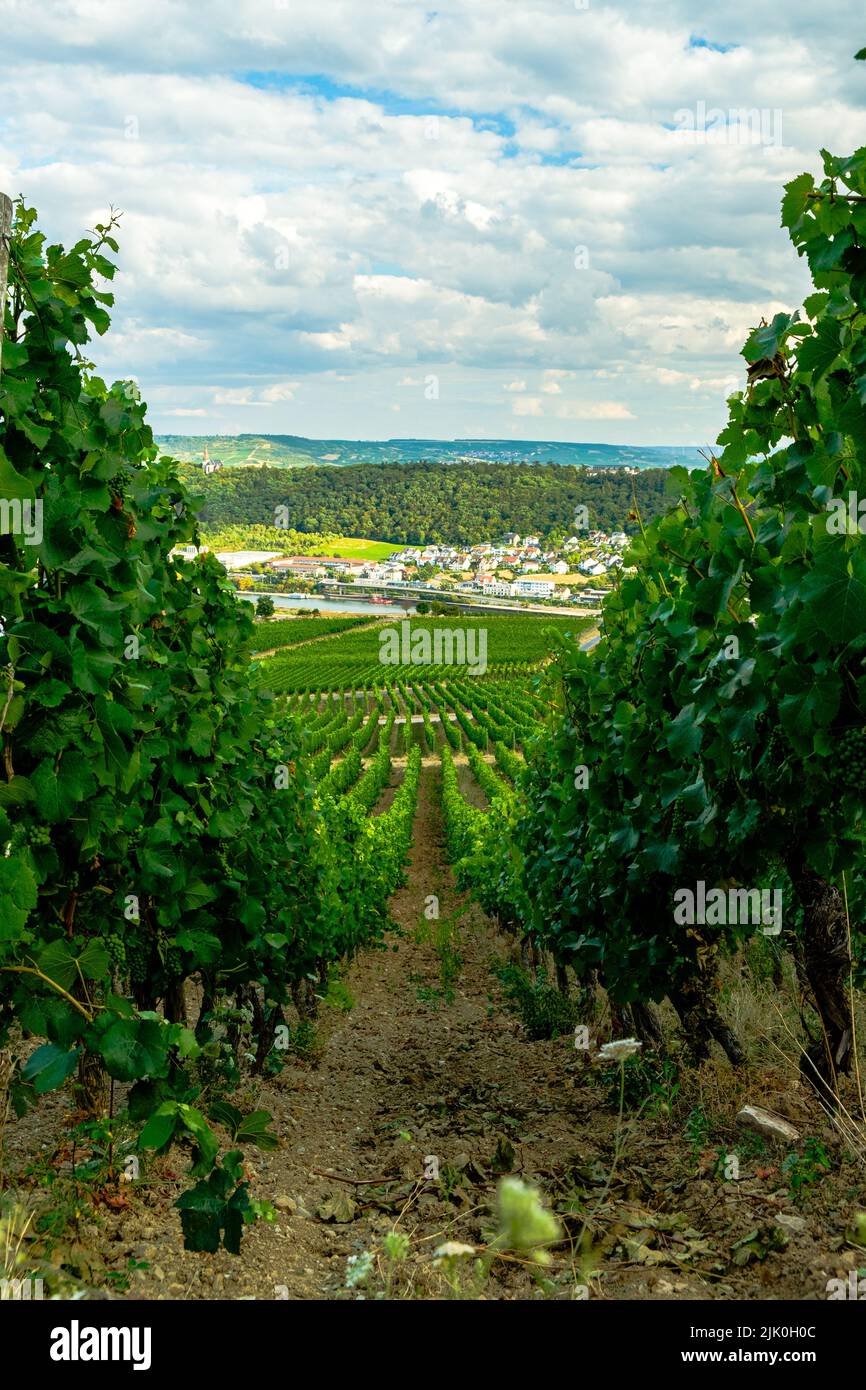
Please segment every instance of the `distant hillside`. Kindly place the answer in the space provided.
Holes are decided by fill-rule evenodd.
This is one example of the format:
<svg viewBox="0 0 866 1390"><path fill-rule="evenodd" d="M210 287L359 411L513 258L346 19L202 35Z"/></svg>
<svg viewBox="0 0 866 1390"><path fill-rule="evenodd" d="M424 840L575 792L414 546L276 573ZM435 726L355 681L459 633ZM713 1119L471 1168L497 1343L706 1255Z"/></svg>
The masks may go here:
<svg viewBox="0 0 866 1390"><path fill-rule="evenodd" d="M437 542L473 545L510 532L571 535L577 505L588 507L590 529L635 529L628 518L635 501L645 522L667 507L666 469L645 469L635 475L616 468L596 474L570 465L479 463L473 464L409 463L313 468L226 469L208 476L189 464L181 469L193 490L205 499L200 516L205 532L257 527L256 543L266 548L280 545L280 533L274 530L277 507L285 507L282 524L299 532L362 537L399 544Z"/></svg>
<svg viewBox="0 0 866 1390"><path fill-rule="evenodd" d="M162 452L189 463L201 463L206 447L211 459L233 468L263 466L284 468L313 466L325 461L311 452L298 450L282 439L251 435L225 436L156 435L156 441ZM303 444L317 443L313 441L298 441Z"/></svg>
<svg viewBox="0 0 866 1390"><path fill-rule="evenodd" d="M229 467L250 466L292 467L305 466L429 462L455 464L471 459L496 463L545 463L591 467L596 466L667 467L677 464L699 466L701 462L696 449L685 447L645 447L575 443L516 442L512 440L467 440L441 441L402 439L379 441L315 440L286 435L191 436L165 435L156 437L162 451L186 461L200 460L206 445L212 458L217 458Z"/></svg>

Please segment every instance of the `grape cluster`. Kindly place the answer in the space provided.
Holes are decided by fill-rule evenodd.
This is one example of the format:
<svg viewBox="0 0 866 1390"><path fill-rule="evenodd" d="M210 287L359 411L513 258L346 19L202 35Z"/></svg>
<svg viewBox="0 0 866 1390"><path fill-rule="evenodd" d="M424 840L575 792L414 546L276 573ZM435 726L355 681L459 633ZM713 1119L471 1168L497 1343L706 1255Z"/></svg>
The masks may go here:
<svg viewBox="0 0 866 1390"><path fill-rule="evenodd" d="M182 953L172 940L161 932L158 937L158 952L166 972L169 976L178 977L183 974L183 958Z"/></svg>
<svg viewBox="0 0 866 1390"><path fill-rule="evenodd" d="M765 783L776 784L785 773L787 761L791 753L791 746L781 727L777 724L764 732L763 746L758 764L759 769Z"/></svg>
<svg viewBox="0 0 866 1390"><path fill-rule="evenodd" d="M142 985L146 983L149 977L150 967L150 952L142 941L134 937L125 943L125 956L131 982L135 985Z"/></svg>
<svg viewBox="0 0 866 1390"><path fill-rule="evenodd" d="M46 846L51 844L51 832L50 827L44 824L37 823L30 826L27 832L28 843L34 848L41 846Z"/></svg>
<svg viewBox="0 0 866 1390"><path fill-rule="evenodd" d="M117 971L122 973L126 967L126 951L123 939L119 935L115 934L104 938L104 944L108 952L114 966Z"/></svg>
<svg viewBox="0 0 866 1390"><path fill-rule="evenodd" d="M781 758L785 756L789 753L790 749L787 739L781 727L777 725L771 731L767 744L767 755L772 758Z"/></svg>
<svg viewBox="0 0 866 1390"><path fill-rule="evenodd" d="M866 781L866 728L854 728L842 732L836 736L835 745L836 759L836 775L843 786L853 789L861 789Z"/></svg>
<svg viewBox="0 0 866 1390"><path fill-rule="evenodd" d="M681 801L677 801L674 806L671 828L671 835L679 839L681 839L686 832L686 822L691 818Z"/></svg>

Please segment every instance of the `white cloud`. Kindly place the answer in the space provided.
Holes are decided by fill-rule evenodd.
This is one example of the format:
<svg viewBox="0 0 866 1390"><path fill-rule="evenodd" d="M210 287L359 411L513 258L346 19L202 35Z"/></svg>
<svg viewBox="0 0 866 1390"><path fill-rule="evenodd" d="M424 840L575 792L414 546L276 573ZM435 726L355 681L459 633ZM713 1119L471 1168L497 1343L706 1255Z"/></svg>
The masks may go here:
<svg viewBox="0 0 866 1390"><path fill-rule="evenodd" d="M91 349L106 376L137 376L156 423L189 410L209 426L351 436L387 434L396 390L439 374L443 386L434 411L421 390L405 399L401 428L408 434L471 435L482 419L495 434L535 418L549 434L670 443L712 439L723 422L725 388L742 377L741 341L759 317L802 302L807 276L778 225L781 184L805 168L819 170L821 145L846 154L862 141L864 96L860 66L852 62L862 15L851 0L817 11L809 0L762 8L737 0L697 18L693 0L622 1L578 10L567 0L448 0L436 10L379 0L209 1L206 24L193 0L45 0L38 6L5 0L0 78L0 186L38 205L49 240L73 241L113 203L124 210L114 329ZM736 113L754 109L771 144L741 141ZM676 114L726 112L704 141ZM574 404L607 378L613 401Z"/></svg>
<svg viewBox="0 0 866 1390"><path fill-rule="evenodd" d="M648 374L661 386L681 386L689 384L690 380L688 373L670 368L650 368Z"/></svg>
<svg viewBox="0 0 866 1390"><path fill-rule="evenodd" d="M557 418L575 420L606 420L611 421L636 419L634 414L624 403L609 401L583 402L563 402L557 409Z"/></svg>
<svg viewBox="0 0 866 1390"><path fill-rule="evenodd" d="M562 391L562 387L561 382L574 375L567 371L559 369L548 369L544 374L541 389L543 393L553 395L559 395Z"/></svg>
<svg viewBox="0 0 866 1390"><path fill-rule="evenodd" d="M301 382L293 381L274 384L265 388L262 392L262 400L267 403L277 403L294 400Z"/></svg>
<svg viewBox="0 0 866 1390"><path fill-rule="evenodd" d="M269 386L259 387L224 388L213 391L213 405L250 406L268 406L294 400L300 382L291 382L275 383Z"/></svg>

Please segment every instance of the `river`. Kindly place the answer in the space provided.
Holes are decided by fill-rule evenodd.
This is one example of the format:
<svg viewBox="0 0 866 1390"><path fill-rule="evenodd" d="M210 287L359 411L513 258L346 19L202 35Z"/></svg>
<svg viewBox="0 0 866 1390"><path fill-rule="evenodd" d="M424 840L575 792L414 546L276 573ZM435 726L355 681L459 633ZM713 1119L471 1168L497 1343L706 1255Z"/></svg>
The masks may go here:
<svg viewBox="0 0 866 1390"><path fill-rule="evenodd" d="M391 605L374 603L350 598L338 598L334 599L317 596L276 594L270 593L264 595L250 591L238 591L238 598L254 601L263 596L270 597L276 609L301 609L305 610L318 609L322 614L335 613L363 614L373 618L377 617L400 616L417 612L415 605L407 600Z"/></svg>

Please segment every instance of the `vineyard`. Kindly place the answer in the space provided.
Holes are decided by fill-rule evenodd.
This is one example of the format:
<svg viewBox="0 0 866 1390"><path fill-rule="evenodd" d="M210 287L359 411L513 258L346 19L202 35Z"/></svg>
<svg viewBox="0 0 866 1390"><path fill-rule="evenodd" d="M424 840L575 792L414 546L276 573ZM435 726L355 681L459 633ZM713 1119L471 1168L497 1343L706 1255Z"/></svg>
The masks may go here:
<svg viewBox="0 0 866 1390"><path fill-rule="evenodd" d="M265 652L284 647L293 647L324 636L330 636L365 623L367 619L347 617L340 618L299 617L290 619L263 620L256 624L255 632L254 653Z"/></svg>
<svg viewBox="0 0 866 1390"><path fill-rule="evenodd" d="M858 495L866 492L866 150L787 185L782 217L815 282L805 309L757 326L745 346L746 379L705 470L670 469L668 511L642 518L599 623L523 615L255 622L215 559L171 554L199 540L195 505L172 460L158 454L134 383L104 384L82 355L91 336L107 331L117 243L113 221L67 250L46 244L30 208L16 206L0 382L0 567L3 772L0 787L0 1217L9 1278L39 1277L61 1296L400 1298L818 1297L865 1262L863 1056L866 571Z"/></svg>
<svg viewBox="0 0 866 1390"><path fill-rule="evenodd" d="M287 653L266 663L261 679L273 693L353 692L380 684L391 667L413 672L413 682L423 688L452 675L455 668L477 668L477 675L529 675L551 652L550 632L578 634L592 624L585 618L553 618L540 624L531 618L493 616L446 619L387 620L373 628L365 624L339 642ZM321 619L322 624L341 620Z"/></svg>

